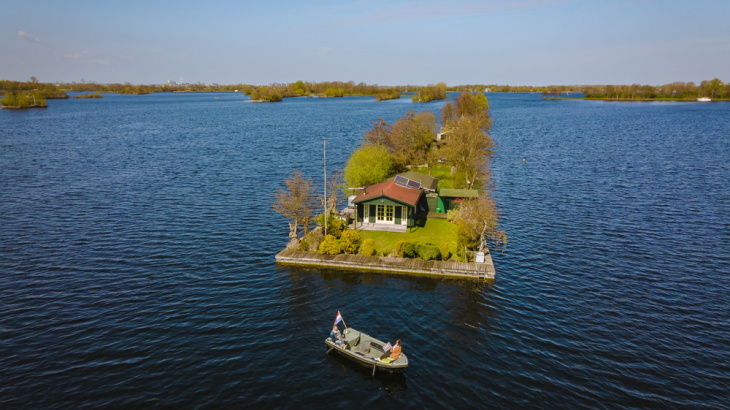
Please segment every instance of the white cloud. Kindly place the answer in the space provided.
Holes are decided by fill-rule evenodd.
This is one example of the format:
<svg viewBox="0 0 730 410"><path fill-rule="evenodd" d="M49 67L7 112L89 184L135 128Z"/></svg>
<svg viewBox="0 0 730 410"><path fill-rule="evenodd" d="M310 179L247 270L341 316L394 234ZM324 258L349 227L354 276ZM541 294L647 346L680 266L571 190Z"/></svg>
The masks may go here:
<svg viewBox="0 0 730 410"><path fill-rule="evenodd" d="M18 34L21 39L27 41L36 43L40 43L41 42L38 38L34 37L23 31L19 31Z"/></svg>

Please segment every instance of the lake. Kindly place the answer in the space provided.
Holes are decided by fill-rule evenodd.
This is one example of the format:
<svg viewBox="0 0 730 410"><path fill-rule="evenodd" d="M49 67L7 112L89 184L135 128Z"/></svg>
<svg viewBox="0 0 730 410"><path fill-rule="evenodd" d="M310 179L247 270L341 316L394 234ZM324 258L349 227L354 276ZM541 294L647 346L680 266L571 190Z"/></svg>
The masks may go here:
<svg viewBox="0 0 730 410"><path fill-rule="evenodd" d="M108 95L96 100L49 100L47 110L0 111L0 408L345 408L727 408L730 394L730 103L625 102L542 100L541 95L488 93L494 124L491 134L499 146L493 162L495 193L509 241L505 251L492 253L497 273L493 282L329 270L277 267L273 257L288 241L288 223L270 209L271 194L295 167L322 181L322 138L327 138L328 172L342 167L366 130L380 117L391 123L410 109L439 111L444 101L414 105L408 98L376 103L372 98L288 99L276 104L253 104L239 93ZM411 366L401 374L376 374L326 350L324 342L339 309L348 325L382 339L402 338Z"/></svg>

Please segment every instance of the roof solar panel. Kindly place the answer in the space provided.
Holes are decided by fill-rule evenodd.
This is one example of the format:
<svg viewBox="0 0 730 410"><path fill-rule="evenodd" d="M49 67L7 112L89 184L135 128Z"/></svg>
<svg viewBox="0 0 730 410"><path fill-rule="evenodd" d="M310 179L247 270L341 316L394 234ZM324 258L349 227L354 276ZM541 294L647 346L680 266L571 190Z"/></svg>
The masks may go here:
<svg viewBox="0 0 730 410"><path fill-rule="evenodd" d="M406 178L399 175L398 174L395 178L395 183L402 186L408 186L409 180Z"/></svg>
<svg viewBox="0 0 730 410"><path fill-rule="evenodd" d="M418 189L422 188L421 187L421 183L417 181L409 180L408 183L408 187Z"/></svg>

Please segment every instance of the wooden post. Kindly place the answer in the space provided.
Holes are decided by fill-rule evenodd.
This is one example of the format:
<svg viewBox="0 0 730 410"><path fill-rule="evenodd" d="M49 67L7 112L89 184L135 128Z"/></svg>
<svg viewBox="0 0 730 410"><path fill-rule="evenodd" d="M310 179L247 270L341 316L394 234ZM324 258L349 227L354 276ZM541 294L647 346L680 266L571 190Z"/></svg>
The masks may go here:
<svg viewBox="0 0 730 410"><path fill-rule="evenodd" d="M374 376L377 368L377 365L374 364L372 374L372 376Z"/></svg>

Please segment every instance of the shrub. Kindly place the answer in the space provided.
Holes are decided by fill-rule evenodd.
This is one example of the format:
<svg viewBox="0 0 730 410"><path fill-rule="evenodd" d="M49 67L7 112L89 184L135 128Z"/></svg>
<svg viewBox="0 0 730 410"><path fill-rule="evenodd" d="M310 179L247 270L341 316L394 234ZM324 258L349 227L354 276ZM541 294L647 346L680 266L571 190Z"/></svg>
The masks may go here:
<svg viewBox="0 0 730 410"><path fill-rule="evenodd" d="M360 240L360 235L357 231L349 230L342 233L341 238L341 243L342 249L345 254L353 254L357 252L358 247Z"/></svg>
<svg viewBox="0 0 730 410"><path fill-rule="evenodd" d="M309 244L307 241L303 240L301 240L299 244L299 247L301 251L308 251L309 249Z"/></svg>
<svg viewBox="0 0 730 410"><path fill-rule="evenodd" d="M319 246L324 239L324 236L321 229L316 229L311 231L304 236L303 240L309 244L310 248L315 250L319 249Z"/></svg>
<svg viewBox="0 0 730 410"><path fill-rule="evenodd" d="M368 238L370 239L366 239L363 243L361 252L363 255L370 256L375 255L376 251L374 244L375 240L372 238Z"/></svg>
<svg viewBox="0 0 730 410"><path fill-rule="evenodd" d="M403 248L406 241L399 241L396 243L395 250L396 256L402 258L403 256Z"/></svg>
<svg viewBox="0 0 730 410"><path fill-rule="evenodd" d="M333 235L336 239L340 239L342 232L345 230L346 226L345 222L335 216L335 215L331 213L327 218L327 235ZM316 219L317 226L324 227L324 214L320 214Z"/></svg>
<svg viewBox="0 0 730 410"><path fill-rule="evenodd" d="M459 210L457 209L455 210L448 210L447 213L447 221L451 223L455 223L455 221L459 214Z"/></svg>
<svg viewBox="0 0 730 410"><path fill-rule="evenodd" d="M335 237L331 235L327 235L325 239L319 246L319 251L323 254L332 255L336 255L341 252L341 248L339 243Z"/></svg>
<svg viewBox="0 0 730 410"><path fill-rule="evenodd" d="M426 261L431 260L437 260L441 257L441 253L438 247L429 243L425 243L427 244L422 244L418 245L418 254L421 258Z"/></svg>
<svg viewBox="0 0 730 410"><path fill-rule="evenodd" d="M450 255L450 246L448 242L443 242L439 247L440 252L442 261L446 261L449 259Z"/></svg>
<svg viewBox="0 0 730 410"><path fill-rule="evenodd" d="M383 248L381 252L382 252L382 256L386 257L390 255L393 251L393 249L387 248Z"/></svg>
<svg viewBox="0 0 730 410"><path fill-rule="evenodd" d="M418 243L409 241L403 245L403 249L402 252L404 257L409 258L417 258L418 256Z"/></svg>

